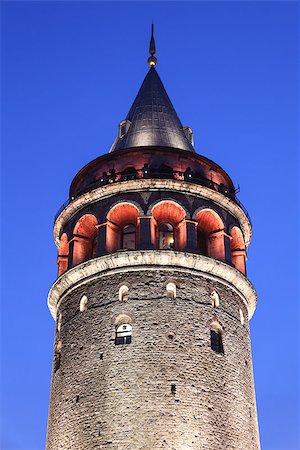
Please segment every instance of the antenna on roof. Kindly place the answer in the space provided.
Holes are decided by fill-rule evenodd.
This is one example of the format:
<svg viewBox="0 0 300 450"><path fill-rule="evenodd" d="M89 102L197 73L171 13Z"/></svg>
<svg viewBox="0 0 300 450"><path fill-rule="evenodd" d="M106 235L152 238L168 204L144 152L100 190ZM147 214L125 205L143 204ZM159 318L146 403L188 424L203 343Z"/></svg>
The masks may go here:
<svg viewBox="0 0 300 450"><path fill-rule="evenodd" d="M154 25L152 22L151 31L151 37L150 41L149 52L151 56L148 59L148 63L150 67L155 67L157 63L157 58L153 55L156 53L156 49L154 35Z"/></svg>

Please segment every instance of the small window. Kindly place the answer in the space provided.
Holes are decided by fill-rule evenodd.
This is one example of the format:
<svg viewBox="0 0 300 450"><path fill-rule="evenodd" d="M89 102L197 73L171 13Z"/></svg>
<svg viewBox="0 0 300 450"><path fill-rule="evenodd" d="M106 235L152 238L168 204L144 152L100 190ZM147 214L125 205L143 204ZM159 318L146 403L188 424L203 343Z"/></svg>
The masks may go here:
<svg viewBox="0 0 300 450"><path fill-rule="evenodd" d="M128 301L129 291L129 290L128 286L124 285L120 287L119 292L119 299L121 302L125 302Z"/></svg>
<svg viewBox="0 0 300 450"><path fill-rule="evenodd" d="M62 345L62 341L58 341L58 342L55 347L54 358L54 372L55 374L60 367L61 363L61 355Z"/></svg>
<svg viewBox="0 0 300 450"><path fill-rule="evenodd" d="M124 250L135 250L136 248L136 227L132 224L131 224L124 226L122 229L122 237L121 248Z"/></svg>
<svg viewBox="0 0 300 450"><path fill-rule="evenodd" d="M61 355L60 353L56 353L55 355L54 364L54 373L56 373L60 367L61 363Z"/></svg>
<svg viewBox="0 0 300 450"><path fill-rule="evenodd" d="M120 137L123 137L126 133L126 124L122 124L120 127Z"/></svg>
<svg viewBox="0 0 300 450"><path fill-rule="evenodd" d="M174 247L174 229L172 225L168 223L162 223L159 227L159 241L158 245L159 249L173 249Z"/></svg>
<svg viewBox="0 0 300 450"><path fill-rule="evenodd" d="M211 341L211 349L217 353L223 353L223 347L222 340L222 336L220 331L216 331L212 329L211 329L210 333Z"/></svg>
<svg viewBox="0 0 300 450"><path fill-rule="evenodd" d="M219 295L216 291L212 291L211 294L212 307L213 306L215 308L219 307Z"/></svg>
<svg viewBox="0 0 300 450"><path fill-rule="evenodd" d="M88 305L88 299L86 295L83 295L80 301L80 312L86 311L88 308L87 303Z"/></svg>
<svg viewBox="0 0 300 450"><path fill-rule="evenodd" d="M58 333L60 333L62 321L62 314L59 314L59 316L57 322L57 329Z"/></svg>
<svg viewBox="0 0 300 450"><path fill-rule="evenodd" d="M194 146L193 132L191 128L187 126L188 127L183 127L182 129L187 139L190 143L191 144Z"/></svg>
<svg viewBox="0 0 300 450"><path fill-rule="evenodd" d="M176 298L176 285L173 283L168 283L166 286L167 294L169 298L174 299Z"/></svg>
<svg viewBox="0 0 300 450"><path fill-rule="evenodd" d="M119 125L119 138L121 138L126 135L130 127L131 123L131 122L127 120L123 120Z"/></svg>
<svg viewBox="0 0 300 450"><path fill-rule="evenodd" d="M244 315L242 310L240 308L239 312L240 316L240 321L243 326L245 324L245 320Z"/></svg>
<svg viewBox="0 0 300 450"><path fill-rule="evenodd" d="M122 345L129 344L131 343L132 331L132 326L129 324L120 324L116 330L115 343L115 345Z"/></svg>

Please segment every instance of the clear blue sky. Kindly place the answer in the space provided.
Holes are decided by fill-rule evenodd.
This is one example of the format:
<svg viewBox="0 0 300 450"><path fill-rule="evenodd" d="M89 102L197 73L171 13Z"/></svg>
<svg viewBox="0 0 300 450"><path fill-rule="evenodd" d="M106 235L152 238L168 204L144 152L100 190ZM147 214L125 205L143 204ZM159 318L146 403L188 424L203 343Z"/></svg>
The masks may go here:
<svg viewBox="0 0 300 450"><path fill-rule="evenodd" d="M87 162L108 151L117 131L117 125L125 116L147 71L146 63L151 20L155 21L158 64L157 69L183 124L193 127L197 151L220 164L241 188L239 197L251 214L253 225L253 238L248 255L248 276L258 290L259 303L251 324L253 355L262 450L296 450L300 448L298 422L299 391L298 348L299 308L297 259L299 226L297 216L298 89L297 2L225 2L44 2L2 2L2 114L3 235L2 372L2 450L40 450L44 449L49 394L54 324L46 305L47 293L56 276L56 251L52 234L53 219L57 209L66 198L72 177Z"/></svg>

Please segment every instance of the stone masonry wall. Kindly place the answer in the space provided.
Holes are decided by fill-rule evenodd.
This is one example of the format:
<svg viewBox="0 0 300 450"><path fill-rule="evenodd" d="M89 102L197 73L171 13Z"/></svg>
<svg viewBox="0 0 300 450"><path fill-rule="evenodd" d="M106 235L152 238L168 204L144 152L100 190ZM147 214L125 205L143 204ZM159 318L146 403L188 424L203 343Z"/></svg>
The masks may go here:
<svg viewBox="0 0 300 450"><path fill-rule="evenodd" d="M129 271L125 273L102 275L74 288L61 299L58 311L59 323L56 333L55 346L60 342L60 366L53 375L48 427L47 450L88 450L97 449L120 450L193 450L259 450L259 446L249 331L246 309L237 294L231 289L215 281L198 276L159 268L155 270ZM133 330L132 343L127 345L115 345L115 320L121 313L131 317ZM222 328L224 354L215 353L210 346L210 324L212 320L218 321ZM123 283L129 285L129 300L124 303L119 301L118 290ZM171 281L177 285L177 295L175 299L167 298L166 284ZM220 305L217 309L212 306L210 294L215 288L220 295ZM85 294L88 299L88 311L79 312L80 299ZM240 324L240 308L245 316L245 325ZM58 352L56 350L53 365L57 364ZM175 385L175 393L171 391L171 385Z"/></svg>

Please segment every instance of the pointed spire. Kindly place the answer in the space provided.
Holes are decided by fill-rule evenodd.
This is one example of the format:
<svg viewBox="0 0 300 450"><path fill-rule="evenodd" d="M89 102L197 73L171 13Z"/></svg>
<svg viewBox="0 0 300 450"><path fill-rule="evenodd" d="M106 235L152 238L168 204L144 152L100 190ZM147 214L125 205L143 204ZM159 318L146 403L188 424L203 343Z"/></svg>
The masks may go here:
<svg viewBox="0 0 300 450"><path fill-rule="evenodd" d="M155 68L151 67L148 72L125 120L121 122L119 129L119 133L110 151L114 151L136 147L154 146L159 147L170 147L178 149L188 150L194 152L195 150L184 129L163 85Z"/></svg>
<svg viewBox="0 0 300 450"><path fill-rule="evenodd" d="M156 53L156 49L154 35L154 25L152 22L151 32L151 36L149 48L149 52L151 56L148 59L148 63L150 67L152 67L156 66L157 62L157 58L153 55Z"/></svg>

